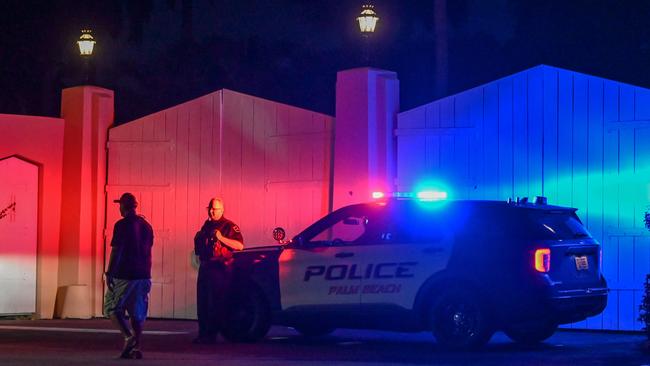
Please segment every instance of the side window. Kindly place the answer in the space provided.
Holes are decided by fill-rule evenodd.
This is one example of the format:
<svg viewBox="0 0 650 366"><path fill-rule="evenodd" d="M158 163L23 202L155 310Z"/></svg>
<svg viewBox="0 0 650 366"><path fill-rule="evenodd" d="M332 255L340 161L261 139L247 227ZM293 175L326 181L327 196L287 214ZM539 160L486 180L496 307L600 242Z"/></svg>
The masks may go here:
<svg viewBox="0 0 650 366"><path fill-rule="evenodd" d="M363 216L347 216L328 227L312 238L309 242L316 243L325 243L340 244L353 243L363 236L366 232L368 222L368 218Z"/></svg>
<svg viewBox="0 0 650 366"><path fill-rule="evenodd" d="M409 223L405 223L396 227L393 234L392 241L394 242L412 244L429 244L438 242L444 239L445 233L440 226L434 223L430 223L428 224L420 222L413 222Z"/></svg>
<svg viewBox="0 0 650 366"><path fill-rule="evenodd" d="M338 210L316 222L299 235L302 242L310 246L351 245L359 245L373 243L377 243L381 234L381 230L384 230L385 225L384 223L385 211L383 206L375 205L356 205L343 208Z"/></svg>
<svg viewBox="0 0 650 366"><path fill-rule="evenodd" d="M411 244L430 244L438 242L444 239L446 235L445 226L438 215L412 210L403 210L396 214L393 220L385 225L379 236L381 242L388 243Z"/></svg>

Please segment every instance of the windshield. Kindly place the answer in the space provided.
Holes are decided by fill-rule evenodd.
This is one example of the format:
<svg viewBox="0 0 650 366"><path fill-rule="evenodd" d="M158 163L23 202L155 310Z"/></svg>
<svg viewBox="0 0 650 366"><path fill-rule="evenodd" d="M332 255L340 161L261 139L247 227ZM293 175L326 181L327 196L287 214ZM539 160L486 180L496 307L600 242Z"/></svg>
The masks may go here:
<svg viewBox="0 0 650 366"><path fill-rule="evenodd" d="M590 238L590 234L573 212L561 211L563 212L547 212L533 213L534 229L536 236L541 236L541 239L567 239Z"/></svg>

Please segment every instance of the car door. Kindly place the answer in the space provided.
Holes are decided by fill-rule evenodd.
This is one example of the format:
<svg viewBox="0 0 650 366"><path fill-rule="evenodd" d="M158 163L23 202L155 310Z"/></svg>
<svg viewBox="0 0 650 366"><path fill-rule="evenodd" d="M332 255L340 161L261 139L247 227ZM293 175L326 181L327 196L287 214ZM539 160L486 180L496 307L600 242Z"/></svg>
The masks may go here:
<svg viewBox="0 0 650 366"><path fill-rule="evenodd" d="M450 225L440 221L437 213L422 211L417 207L404 206L394 210L384 218L385 222L377 224L380 228L375 240L360 247L358 255L365 260L361 265L367 269L368 276L364 276L362 283L361 300L361 305L395 305L412 310L417 293L425 281L438 272L446 268L451 252L454 239L453 231Z"/></svg>
<svg viewBox="0 0 650 366"><path fill-rule="evenodd" d="M351 306L356 310L360 302L361 280L359 265L359 246L355 241L360 237L364 235L365 229L363 210L358 207L336 211L325 218L310 231L296 242L286 247L279 259L279 275L282 309L286 310L294 307L315 306Z"/></svg>

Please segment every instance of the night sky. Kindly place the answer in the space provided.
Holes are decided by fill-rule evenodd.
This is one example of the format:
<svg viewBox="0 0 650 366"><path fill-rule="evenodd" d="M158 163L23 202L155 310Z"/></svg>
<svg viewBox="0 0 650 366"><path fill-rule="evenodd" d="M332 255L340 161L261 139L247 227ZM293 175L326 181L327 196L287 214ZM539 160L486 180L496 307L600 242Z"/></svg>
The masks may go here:
<svg viewBox="0 0 650 366"><path fill-rule="evenodd" d="M227 88L333 115L336 71L364 66L361 37L355 20L363 2L339 0L269 1L237 0L148 0L60 1L2 0L0 6L0 113L59 116L61 88L83 84L83 64L76 45L81 29L91 28L97 43L91 66L92 83L116 91L116 123L122 123L223 88ZM401 109L405 110L543 63L650 88L650 1L611 0L607 1L547 0L540 1L504 0L373 0L380 18L376 32L370 40L369 65L397 72L401 83ZM435 12L446 2L446 13Z"/></svg>

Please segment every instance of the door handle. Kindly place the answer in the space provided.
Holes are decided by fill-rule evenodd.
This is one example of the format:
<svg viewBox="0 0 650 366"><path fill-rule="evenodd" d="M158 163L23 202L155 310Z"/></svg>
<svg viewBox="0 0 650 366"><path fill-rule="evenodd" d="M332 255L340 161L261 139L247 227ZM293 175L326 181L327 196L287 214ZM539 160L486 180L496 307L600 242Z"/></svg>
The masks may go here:
<svg viewBox="0 0 650 366"><path fill-rule="evenodd" d="M337 258L344 258L351 257L355 254L351 252L338 252L340 253L336 253L335 256Z"/></svg>

